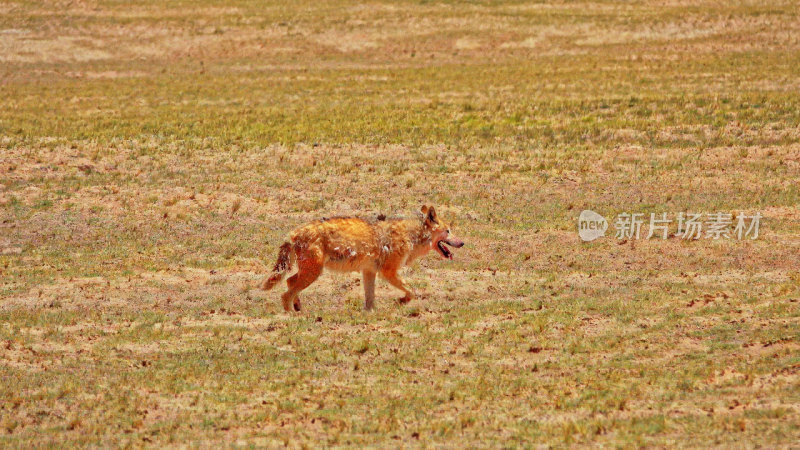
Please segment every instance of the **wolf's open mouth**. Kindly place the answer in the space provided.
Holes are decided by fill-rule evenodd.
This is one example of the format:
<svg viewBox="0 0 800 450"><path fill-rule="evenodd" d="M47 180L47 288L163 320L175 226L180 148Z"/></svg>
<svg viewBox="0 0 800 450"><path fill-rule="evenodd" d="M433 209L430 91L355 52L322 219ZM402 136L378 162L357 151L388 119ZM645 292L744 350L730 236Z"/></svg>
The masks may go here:
<svg viewBox="0 0 800 450"><path fill-rule="evenodd" d="M451 251L444 245L445 241L443 240L439 240L441 241L438 241L436 246L440 253L444 258L452 260L453 259L453 255Z"/></svg>

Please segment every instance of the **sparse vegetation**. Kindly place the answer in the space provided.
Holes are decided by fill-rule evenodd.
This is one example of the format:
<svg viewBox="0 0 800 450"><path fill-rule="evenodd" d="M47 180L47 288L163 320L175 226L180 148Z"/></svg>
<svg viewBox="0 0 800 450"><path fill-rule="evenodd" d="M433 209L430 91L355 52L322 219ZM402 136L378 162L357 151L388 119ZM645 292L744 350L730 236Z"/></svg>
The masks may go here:
<svg viewBox="0 0 800 450"><path fill-rule="evenodd" d="M800 439L800 239L800 12L795 1L699 2L372 2L92 2L7 2L0 5L0 383L0 446L254 445L259 446L497 446L548 445L789 447ZM379 281L376 312L362 312L363 289L356 275L326 274L303 295L304 313L284 315L277 294L252 289L267 272L285 233L300 223L327 214L413 212L424 202L437 205L467 242L451 264L429 256L405 276L421 297L408 305L395 304L396 291ZM762 212L762 235L755 241L656 240L580 242L575 221L583 208L611 217L620 212Z"/></svg>

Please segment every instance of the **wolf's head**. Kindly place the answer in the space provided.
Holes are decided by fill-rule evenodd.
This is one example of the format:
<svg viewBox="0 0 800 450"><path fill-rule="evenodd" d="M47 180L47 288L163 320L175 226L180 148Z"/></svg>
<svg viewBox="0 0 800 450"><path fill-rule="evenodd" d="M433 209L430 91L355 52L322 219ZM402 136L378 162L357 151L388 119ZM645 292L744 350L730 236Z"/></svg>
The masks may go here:
<svg viewBox="0 0 800 450"><path fill-rule="evenodd" d="M459 248L463 246L464 242L451 233L450 226L437 216L436 212L433 206L422 206L421 211L423 215L424 226L431 232L431 248L435 249L443 258L453 260L453 253L446 247L449 246Z"/></svg>

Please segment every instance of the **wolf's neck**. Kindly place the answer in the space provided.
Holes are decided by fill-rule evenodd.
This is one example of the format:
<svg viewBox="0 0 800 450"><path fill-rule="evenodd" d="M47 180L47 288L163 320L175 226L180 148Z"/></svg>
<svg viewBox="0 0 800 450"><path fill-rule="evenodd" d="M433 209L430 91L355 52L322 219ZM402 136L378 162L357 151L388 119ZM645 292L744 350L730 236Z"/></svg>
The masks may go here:
<svg viewBox="0 0 800 450"><path fill-rule="evenodd" d="M410 238L412 246L410 260L418 258L428 253L431 249L431 245L432 237L430 232L422 223L416 223L410 234Z"/></svg>

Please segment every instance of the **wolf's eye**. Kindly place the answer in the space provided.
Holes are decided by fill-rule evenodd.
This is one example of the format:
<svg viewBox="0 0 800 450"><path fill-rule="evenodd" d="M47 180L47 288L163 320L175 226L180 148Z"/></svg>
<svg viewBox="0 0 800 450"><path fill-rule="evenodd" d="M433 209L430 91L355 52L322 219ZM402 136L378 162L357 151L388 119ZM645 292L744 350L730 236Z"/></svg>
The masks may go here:
<svg viewBox="0 0 800 450"><path fill-rule="evenodd" d="M447 234L450 234L450 230L448 228L446 231Z"/></svg>

